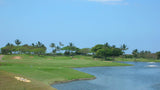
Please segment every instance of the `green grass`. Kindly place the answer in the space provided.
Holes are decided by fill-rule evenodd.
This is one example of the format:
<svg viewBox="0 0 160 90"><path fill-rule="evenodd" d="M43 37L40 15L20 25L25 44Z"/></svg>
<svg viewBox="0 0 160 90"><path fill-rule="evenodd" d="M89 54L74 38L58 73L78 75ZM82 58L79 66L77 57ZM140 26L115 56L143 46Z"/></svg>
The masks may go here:
<svg viewBox="0 0 160 90"><path fill-rule="evenodd" d="M19 81L14 78L14 76L18 76L12 73L9 73L5 71L0 71L0 90L57 90L55 89L54 89L48 85L46 85L40 82L36 81L32 79L31 78L32 82L30 83L26 83ZM20 74L19 76L21 76Z"/></svg>
<svg viewBox="0 0 160 90"><path fill-rule="evenodd" d="M139 58L134 59L136 58L115 58L115 61L131 61L144 62L160 62L160 60L151 59Z"/></svg>
<svg viewBox="0 0 160 90"><path fill-rule="evenodd" d="M34 81L31 84L32 87L37 86L37 82L41 82L40 86L42 86L46 87L47 90L51 90L48 88L52 88L48 85L52 84L57 81L67 81L77 79L89 78L93 78L95 76L85 73L72 69L74 67L86 67L105 66L128 66L128 64L119 63L113 62L107 62L95 60L88 56L76 56L72 59L71 57L61 56L54 57L48 56L41 57L37 56L31 56L33 57L26 55L18 55L22 58L18 60L13 59L14 55L8 55L3 57L3 62L0 63L0 71L4 70L2 71L8 72L12 74L17 74L15 75L23 76L30 79ZM9 83L4 84L1 84L0 82L0 87L5 87L6 84L8 84ZM29 89L26 87L25 86L25 90L29 90L32 88L30 87ZM15 76L13 75L9 75L10 78L12 78ZM21 88L22 86L21 84L16 86ZM0 76L3 76L3 72L0 72L1 73ZM13 82L16 81L14 78ZM35 87L34 89L31 90L35 90ZM45 85L41 85L41 84L43 84ZM41 88L40 90L42 90Z"/></svg>

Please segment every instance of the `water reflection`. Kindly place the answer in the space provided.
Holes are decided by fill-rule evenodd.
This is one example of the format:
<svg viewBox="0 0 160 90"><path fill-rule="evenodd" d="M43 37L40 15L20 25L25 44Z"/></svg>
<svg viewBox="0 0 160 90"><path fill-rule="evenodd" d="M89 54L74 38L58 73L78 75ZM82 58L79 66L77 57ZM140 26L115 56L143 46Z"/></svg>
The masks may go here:
<svg viewBox="0 0 160 90"><path fill-rule="evenodd" d="M118 67L99 67L81 68L74 68L77 70L91 74L97 77L95 80L76 81L67 83L53 85L53 87L57 88L59 90L160 90L160 63L156 63L138 62L122 62L125 63L133 64L136 66ZM151 66L157 66L155 67L145 67L150 65Z"/></svg>

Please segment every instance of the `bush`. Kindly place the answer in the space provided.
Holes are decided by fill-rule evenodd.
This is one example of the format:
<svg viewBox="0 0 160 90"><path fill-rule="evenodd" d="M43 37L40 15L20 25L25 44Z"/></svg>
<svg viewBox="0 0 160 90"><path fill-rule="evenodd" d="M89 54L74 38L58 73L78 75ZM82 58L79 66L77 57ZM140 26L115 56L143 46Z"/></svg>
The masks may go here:
<svg viewBox="0 0 160 90"><path fill-rule="evenodd" d="M63 53L58 53L55 55L59 56L63 56Z"/></svg>
<svg viewBox="0 0 160 90"><path fill-rule="evenodd" d="M157 59L160 59L160 52L157 52L156 55L157 55Z"/></svg>
<svg viewBox="0 0 160 90"><path fill-rule="evenodd" d="M64 53L65 56L69 56L70 54L70 52L66 51Z"/></svg>
<svg viewBox="0 0 160 90"><path fill-rule="evenodd" d="M124 55L124 58L133 58L133 55Z"/></svg>

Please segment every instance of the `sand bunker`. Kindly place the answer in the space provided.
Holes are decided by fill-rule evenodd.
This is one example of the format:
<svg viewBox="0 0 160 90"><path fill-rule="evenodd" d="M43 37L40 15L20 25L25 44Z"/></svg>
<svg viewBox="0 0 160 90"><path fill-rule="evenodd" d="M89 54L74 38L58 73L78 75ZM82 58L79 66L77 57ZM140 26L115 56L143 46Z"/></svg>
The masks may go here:
<svg viewBox="0 0 160 90"><path fill-rule="evenodd" d="M27 82L28 83L32 81L27 79L26 79L22 77L16 77L15 75L15 79L16 79L23 82Z"/></svg>
<svg viewBox="0 0 160 90"><path fill-rule="evenodd" d="M19 56L16 56L12 57L12 59L21 59L23 58Z"/></svg>

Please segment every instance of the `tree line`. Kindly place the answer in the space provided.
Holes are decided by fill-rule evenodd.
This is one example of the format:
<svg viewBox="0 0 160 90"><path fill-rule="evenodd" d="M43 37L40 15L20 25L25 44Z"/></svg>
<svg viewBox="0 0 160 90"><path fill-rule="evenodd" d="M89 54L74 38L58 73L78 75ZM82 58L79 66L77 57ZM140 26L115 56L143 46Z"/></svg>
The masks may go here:
<svg viewBox="0 0 160 90"><path fill-rule="evenodd" d="M149 52L151 51L139 51L136 49L132 51L132 54L128 55L125 54L125 51L129 49L128 48L127 45L124 44L119 47L118 47L115 45L109 45L109 43L102 44L98 44L91 48L83 48L81 49L77 47L72 43L70 43L67 45L66 46L60 42L59 43L57 46L55 43L51 43L50 46L51 49L52 47L52 52L50 53L46 53L47 47L42 43L38 41L37 43L33 43L30 45L27 44L21 45L22 43L18 38L17 40L16 38L15 43L16 44L8 43L3 47L1 49L1 53L4 54L9 54L7 55L14 54L26 54L39 55L50 55L54 56L61 55L69 56L73 57L75 55L89 55L94 57L95 58L101 58L107 60L107 59L116 57L121 56L125 58L147 58L160 59L160 52L154 53Z"/></svg>
<svg viewBox="0 0 160 90"><path fill-rule="evenodd" d="M132 56L129 56L129 58L140 58L153 59L160 59L160 52L152 53L149 51L143 51L145 50L140 51L137 49L136 49L132 51ZM127 56L127 58L128 58L128 57Z"/></svg>
<svg viewBox="0 0 160 90"><path fill-rule="evenodd" d="M20 45L21 43L21 41L17 39L16 41L15 39L15 43L16 45L9 43L7 43L5 47L1 48L1 53L4 54L29 54L42 55L46 53L47 47L46 49L45 45L38 41L36 44L32 43L31 45L26 44L22 45Z"/></svg>

